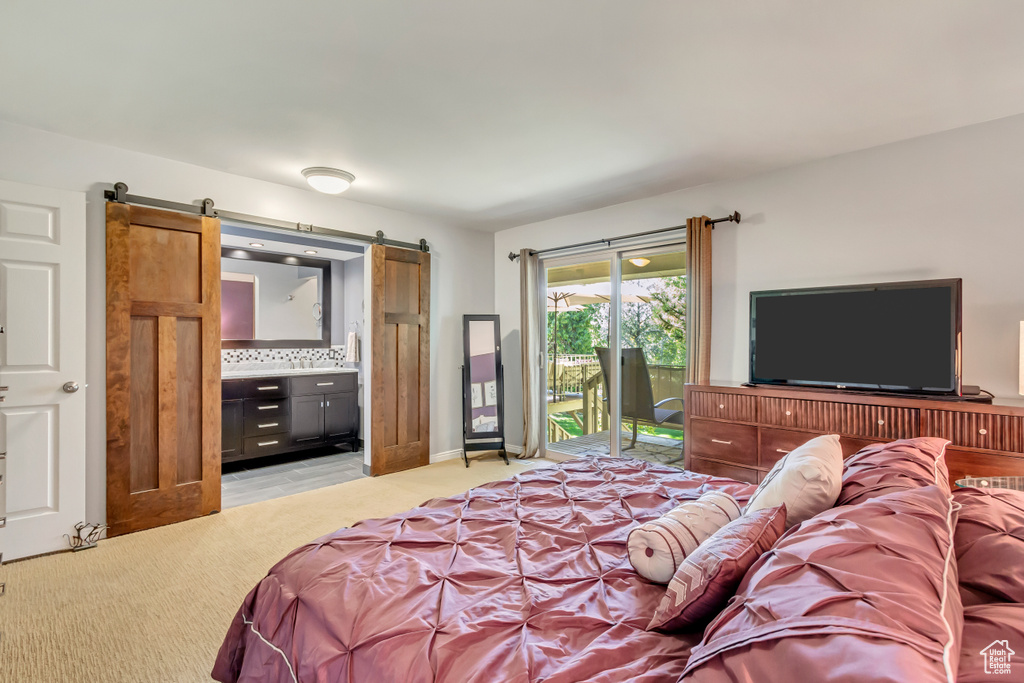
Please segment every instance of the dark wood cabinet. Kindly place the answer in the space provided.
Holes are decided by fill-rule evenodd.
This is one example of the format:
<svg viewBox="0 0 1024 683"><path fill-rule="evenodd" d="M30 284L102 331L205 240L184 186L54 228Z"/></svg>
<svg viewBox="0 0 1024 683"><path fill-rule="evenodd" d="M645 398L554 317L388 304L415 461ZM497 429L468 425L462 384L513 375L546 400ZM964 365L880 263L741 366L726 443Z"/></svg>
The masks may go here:
<svg viewBox="0 0 1024 683"><path fill-rule="evenodd" d="M357 398L355 392L326 394L324 413L326 438L341 438L354 439L358 435L359 425L359 412Z"/></svg>
<svg viewBox="0 0 1024 683"><path fill-rule="evenodd" d="M1024 476L1024 405L986 404L950 400L846 393L828 390L716 385L686 385L686 469L756 483L788 452L820 434L839 434L845 458L873 443L931 435L951 440L945 457L952 481L968 476Z"/></svg>
<svg viewBox="0 0 1024 683"><path fill-rule="evenodd" d="M243 400L229 400L222 402L222 459L230 459L240 456L242 451L243 417Z"/></svg>
<svg viewBox="0 0 1024 683"><path fill-rule="evenodd" d="M325 438L324 395L310 395L308 396L294 396L290 398L292 419L291 436L292 445L314 446L323 443Z"/></svg>
<svg viewBox="0 0 1024 683"><path fill-rule="evenodd" d="M223 431L222 436L222 460L226 462L344 443L355 449L359 436L358 381L356 373L326 373L324 374L263 378L227 379L222 382Z"/></svg>

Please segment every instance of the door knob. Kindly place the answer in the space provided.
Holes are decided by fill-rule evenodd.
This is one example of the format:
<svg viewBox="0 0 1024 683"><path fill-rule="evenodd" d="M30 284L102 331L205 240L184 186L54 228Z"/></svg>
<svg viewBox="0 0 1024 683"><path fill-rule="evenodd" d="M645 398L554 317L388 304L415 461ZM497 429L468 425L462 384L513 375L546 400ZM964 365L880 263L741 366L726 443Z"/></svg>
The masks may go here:
<svg viewBox="0 0 1024 683"><path fill-rule="evenodd" d="M63 391L70 394L79 391L79 386L77 382L70 381L65 383L62 387Z"/></svg>

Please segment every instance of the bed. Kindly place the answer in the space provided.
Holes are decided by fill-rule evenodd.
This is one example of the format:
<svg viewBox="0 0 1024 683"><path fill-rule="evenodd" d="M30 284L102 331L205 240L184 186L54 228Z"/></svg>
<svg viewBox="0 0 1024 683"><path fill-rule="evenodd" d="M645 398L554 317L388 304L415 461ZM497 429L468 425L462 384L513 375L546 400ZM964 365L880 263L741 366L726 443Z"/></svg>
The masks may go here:
<svg viewBox="0 0 1024 683"><path fill-rule="evenodd" d="M222 683L403 682L613 683L618 681L712 683L790 683L795 679L838 683L928 681L951 683L986 680L995 663L1014 676L1024 665L1011 660L1024 641L1024 492L967 488L950 491L943 439L920 438L870 446L845 460L837 504L790 528L748 569L729 600L708 622L672 634L645 630L667 590L638 576L627 558L626 541L629 530L711 490L725 491L744 504L755 491L752 485L626 458L588 458L537 469L387 518L364 521L292 551L250 592L233 620L212 672Z"/></svg>
<svg viewBox="0 0 1024 683"><path fill-rule="evenodd" d="M590 458L537 469L448 498L432 500L415 509L388 518L364 521L299 548L278 563L247 597L231 625L212 674L223 683L337 681L464 682L474 680L563 683L581 681L677 682L701 633L665 634L644 630L664 593L664 586L647 582L634 572L625 553L628 530L710 490L724 490L744 503L754 486L627 458Z"/></svg>

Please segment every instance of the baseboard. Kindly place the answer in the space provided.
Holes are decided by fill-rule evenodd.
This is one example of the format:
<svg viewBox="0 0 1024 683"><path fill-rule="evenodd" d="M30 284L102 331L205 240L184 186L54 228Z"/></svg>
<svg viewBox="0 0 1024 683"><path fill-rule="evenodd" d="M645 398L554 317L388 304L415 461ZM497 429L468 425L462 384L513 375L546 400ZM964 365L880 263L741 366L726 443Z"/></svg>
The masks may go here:
<svg viewBox="0 0 1024 683"><path fill-rule="evenodd" d="M521 455L524 451L523 447L518 445L506 445L506 451L511 454L517 455Z"/></svg>
<svg viewBox="0 0 1024 683"><path fill-rule="evenodd" d="M457 449L455 450L447 451L434 454L431 454L429 459L431 464L448 460L457 459L462 459L462 449Z"/></svg>

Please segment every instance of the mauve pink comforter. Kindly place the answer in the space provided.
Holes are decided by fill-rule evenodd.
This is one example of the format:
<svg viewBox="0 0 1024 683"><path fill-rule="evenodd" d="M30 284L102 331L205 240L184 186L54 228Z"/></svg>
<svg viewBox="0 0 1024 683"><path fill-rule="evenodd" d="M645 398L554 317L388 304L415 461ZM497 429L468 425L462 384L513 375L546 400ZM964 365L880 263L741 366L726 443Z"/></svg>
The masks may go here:
<svg viewBox="0 0 1024 683"><path fill-rule="evenodd" d="M626 533L637 524L654 518L709 489L725 490L745 503L754 486L629 459L593 458L531 471L387 518L361 522L298 549L276 565L248 596L231 625L212 672L219 682L279 682L400 681L404 683L488 681L565 683L587 681L677 682L702 631L673 635L644 631L666 588L638 577L626 556Z"/></svg>

